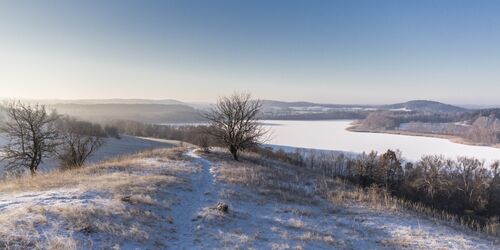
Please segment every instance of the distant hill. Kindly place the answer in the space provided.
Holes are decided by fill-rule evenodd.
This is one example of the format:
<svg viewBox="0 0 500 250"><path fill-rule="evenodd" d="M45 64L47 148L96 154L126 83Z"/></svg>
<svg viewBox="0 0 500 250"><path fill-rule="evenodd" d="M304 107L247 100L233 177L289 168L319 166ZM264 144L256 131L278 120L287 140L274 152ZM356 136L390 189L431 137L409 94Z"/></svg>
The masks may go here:
<svg viewBox="0 0 500 250"><path fill-rule="evenodd" d="M108 99L11 99L0 99L0 101L6 101L19 100L26 103L36 103L45 105L68 104L153 104L176 105L185 105L190 106L196 108L204 106L208 106L208 104L200 102L185 102L173 99L129 99L113 98Z"/></svg>
<svg viewBox="0 0 500 250"><path fill-rule="evenodd" d="M211 106L211 103L189 103L171 99L152 100L148 99L94 99L72 100L21 100L27 102L44 104L49 107L57 109L60 113L72 115L84 119L96 121L119 119L158 123L186 123L203 121L199 114ZM377 110L400 110L433 113L461 113L470 117L475 116L472 112L477 111L434 101L422 100L415 100L401 103L386 105L328 104L300 101L290 102L271 100L262 100L263 108L261 118L268 119L303 120L346 119L363 119L370 113Z"/></svg>
<svg viewBox="0 0 500 250"><path fill-rule="evenodd" d="M373 106L362 105L340 104L323 104L308 102L289 102L269 100L262 100L263 110L261 117L264 119L276 120L320 120L343 119L361 119L365 117L370 110L374 110Z"/></svg>
<svg viewBox="0 0 500 250"><path fill-rule="evenodd" d="M111 99L91 99L69 100L55 100L51 101L52 103L59 104L69 104L67 103L76 104L153 104L176 105L185 105L185 103L177 100L171 99L161 99L157 100L145 99L124 99L115 98Z"/></svg>
<svg viewBox="0 0 500 250"><path fill-rule="evenodd" d="M366 105L344 104L323 104L308 102L288 102L269 100L263 100L263 117L267 119L315 120L328 119L361 119L367 116L371 112L378 110L394 110L411 111L431 113L463 113L468 111L467 109L434 101L420 100L415 100L401 103L386 105Z"/></svg>
<svg viewBox="0 0 500 250"><path fill-rule="evenodd" d="M442 103L440 102L424 100L415 100L407 102L381 106L382 109L405 109L413 111L431 112L454 113L459 113L468 111L467 109L460 107Z"/></svg>
<svg viewBox="0 0 500 250"><path fill-rule="evenodd" d="M272 107L277 108L292 108L290 107L299 108L316 107L335 108L339 109L340 108L344 108L365 107L374 107L371 105L367 105L345 104L329 104L317 103L301 101L291 102L280 101L270 100L263 100L262 103L264 107L264 108L268 108Z"/></svg>
<svg viewBox="0 0 500 250"><path fill-rule="evenodd" d="M52 104L47 107L56 109L58 113L70 115L82 119L93 121L128 120L153 123L181 123L198 122L203 120L199 111L187 105L171 104Z"/></svg>

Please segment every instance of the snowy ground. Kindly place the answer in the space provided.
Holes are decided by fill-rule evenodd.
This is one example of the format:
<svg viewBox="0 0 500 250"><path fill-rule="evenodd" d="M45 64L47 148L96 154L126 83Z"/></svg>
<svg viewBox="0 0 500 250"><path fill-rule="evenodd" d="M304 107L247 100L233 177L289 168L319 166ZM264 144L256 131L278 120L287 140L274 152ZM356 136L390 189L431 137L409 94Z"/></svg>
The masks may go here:
<svg viewBox="0 0 500 250"><path fill-rule="evenodd" d="M402 248L411 249L492 249L500 247L476 235L471 235L408 213L382 212L362 205L336 206L315 195L314 191L307 184L293 187L294 191L312 197L308 203L300 199L287 201L273 198L273 195L257 187L237 185L215 180L225 179L216 177L223 169L230 167L225 161L212 163L201 159L204 169L209 168L214 177L201 177L202 183L197 179L193 179L195 185L200 185L207 191L202 195L198 192L197 212L192 215L192 224L188 227L196 232L196 237L190 237L198 243L194 248L207 249L321 249L396 249ZM225 214L213 209L218 200L230 204L230 212ZM193 249L191 242L185 242L185 249ZM259 175L251 170L246 170L251 175ZM200 176L205 176L208 171L204 170Z"/></svg>
<svg viewBox="0 0 500 250"><path fill-rule="evenodd" d="M144 138L129 136L121 136L121 139L111 138L107 138L104 145L93 155L88 159L88 163L92 163L119 156L131 154L150 149L170 147L175 146L179 142L173 141L149 138ZM57 161L53 159L46 159L39 167L40 171L45 171L53 169L57 166ZM0 135L0 146L7 143L7 139ZM2 176L4 163L0 162L0 177Z"/></svg>
<svg viewBox="0 0 500 250"><path fill-rule="evenodd" d="M499 249L493 240L409 213L375 209L362 204L333 204L318 194L314 175L273 161L264 161L254 158L244 158L238 164L219 151L209 154L203 154L193 149L185 150L173 149L156 151L97 165L73 175L51 173L57 177L57 183L46 183L46 178L34 181L29 184L11 184L0 187L0 247L24 248L57 246L61 249L115 248L128 249ZM229 205L229 213L224 213L214 208L219 201ZM80 176L74 180L66 180L71 176Z"/></svg>

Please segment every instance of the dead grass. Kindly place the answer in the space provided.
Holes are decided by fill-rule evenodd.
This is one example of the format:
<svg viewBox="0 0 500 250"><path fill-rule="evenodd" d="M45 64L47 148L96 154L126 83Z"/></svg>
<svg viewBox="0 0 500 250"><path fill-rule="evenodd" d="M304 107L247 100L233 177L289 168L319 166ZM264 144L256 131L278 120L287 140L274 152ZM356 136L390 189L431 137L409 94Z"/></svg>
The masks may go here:
<svg viewBox="0 0 500 250"><path fill-rule="evenodd" d="M297 203L314 204L319 196L324 198L333 205L333 210L344 211L349 211L348 207L361 206L375 212L379 211L391 213L395 216L404 215L410 215L432 220L439 224L443 224L470 234L475 234L470 229L476 229L490 235L495 235L499 224L489 224L480 229L479 223L467 221L442 211L435 210L421 204L407 201L391 196L386 190L376 187L365 189L360 188L344 180L324 176L321 172L308 168L302 168L277 161L261 158L255 154L242 154L240 163L232 160L230 155L220 150L216 150L204 156L218 163L216 176L219 181L241 185L257 189L259 193L268 197L275 197L281 201L288 201ZM292 221L285 221L286 226L306 232L299 239L305 241L320 241L331 245L336 244L333 238L306 230L297 218ZM396 237L381 243L392 248L404 248L410 245L415 246L414 241L429 237L423 235L414 235L407 238ZM311 216L306 212L289 210L295 215L302 216ZM233 197L242 195L229 192L223 194L229 197Z"/></svg>
<svg viewBox="0 0 500 250"><path fill-rule="evenodd" d="M40 191L61 188L75 188L75 187L87 189L107 189L121 186L121 184L127 184L142 183L150 181L154 183L163 178L159 175L147 176L140 176L142 171L146 171L156 173L152 167L160 168L162 165L154 164L147 164L143 159L152 158L161 162L168 162L174 160L180 160L184 159L182 155L184 149L175 148L173 149L160 149L148 151L134 155L118 157L107 161L77 169L72 169L64 171L55 171L47 173L39 173L36 177L26 176L18 178L13 178L0 181L0 192L12 193L16 192L35 191ZM162 169L158 171L167 171L173 169Z"/></svg>
<svg viewBox="0 0 500 250"><path fill-rule="evenodd" d="M210 159L218 164L216 176L219 181L255 188L257 189L259 193L268 197L273 197L277 198L281 201L294 202L309 204L313 204L317 201L314 197L313 193L313 189L311 181L312 177L311 172L298 167L277 161L262 159L259 155L252 153L246 153L242 154L239 161L235 161L226 153L220 150L214 150L214 152L203 156Z"/></svg>
<svg viewBox="0 0 500 250"><path fill-rule="evenodd" d="M329 245L334 245L337 243L331 235L323 234L322 234L318 232L306 231L306 232L299 236L298 238L299 240L308 242L311 241L323 242Z"/></svg>
<svg viewBox="0 0 500 250"><path fill-rule="evenodd" d="M47 240L47 244L46 249L53 250L76 250L77 248L77 244L76 240L71 237L57 236L53 236L55 237L49 237ZM37 248L41 249L45 249L45 246L37 246Z"/></svg>
<svg viewBox="0 0 500 250"><path fill-rule="evenodd" d="M165 200L170 186L184 183L179 175L190 171L182 164L187 164L183 155L185 149L173 148L175 149L159 149L128 156L120 157L97 164L76 169L40 174L34 177L27 177L5 180L0 183L0 192L4 195L16 196L30 194L42 194L46 191L58 194L57 190L76 190L73 195L69 193L70 197L47 197L57 199L68 199L68 201L52 205L40 204L22 204L20 208L4 210L0 215L0 249L77 249L93 247L93 242L81 241L91 235L113 239L109 242L144 242L150 240L160 242L159 237L165 237L168 228L159 229L165 233L150 235L150 232L156 232L151 227L161 220L168 221L164 213L175 200ZM156 248L166 248L157 242ZM109 248L118 246L110 243Z"/></svg>
<svg viewBox="0 0 500 250"><path fill-rule="evenodd" d="M498 222L488 223L482 227L479 222L475 221L466 220L461 217L447 213L447 212L431 208L422 204L409 201L392 196L384 189L375 186L365 189L350 184L346 181L338 178L330 178L322 177L318 182L318 192L335 206L349 206L355 204L361 204L374 211L391 212L395 214L406 214L410 213L416 216L432 220L438 223L447 225L460 231L470 233L479 232L484 234L481 236L498 236ZM405 242L390 242L404 247Z"/></svg>

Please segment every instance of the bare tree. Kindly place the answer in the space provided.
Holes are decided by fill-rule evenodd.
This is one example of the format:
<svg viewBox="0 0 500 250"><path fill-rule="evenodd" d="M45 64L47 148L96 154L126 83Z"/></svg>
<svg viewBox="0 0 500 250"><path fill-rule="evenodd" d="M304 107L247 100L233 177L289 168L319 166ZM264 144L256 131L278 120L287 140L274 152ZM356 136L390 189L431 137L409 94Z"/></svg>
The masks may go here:
<svg viewBox="0 0 500 250"><path fill-rule="evenodd" d="M48 114L45 107L37 104L33 105L24 104L20 102L7 103L5 109L7 120L0 128L0 132L4 133L8 137L9 141L2 149L3 152L2 161L6 161L6 170L14 170L29 169L32 175L35 175L39 165L48 154L55 152L57 144L58 132L54 123L59 117L55 112Z"/></svg>
<svg viewBox="0 0 500 250"><path fill-rule="evenodd" d="M358 179L362 187L367 187L373 183L374 179L374 175L378 162L377 160L378 156L377 152L371 151L368 155L364 152L356 159L353 166L354 172Z"/></svg>
<svg viewBox="0 0 500 250"><path fill-rule="evenodd" d="M484 162L474 158L459 157L456 162L453 162L453 173L455 177L456 185L457 190L462 194L463 200L467 209L473 209L484 204L487 198L487 191L489 186L488 177L488 170L484 166Z"/></svg>
<svg viewBox="0 0 500 250"><path fill-rule="evenodd" d="M488 209L493 212L497 214L500 214L500 161L494 161L496 162L492 163L490 167L491 171L491 179L490 184L488 188Z"/></svg>
<svg viewBox="0 0 500 250"><path fill-rule="evenodd" d="M387 152L380 156L379 161L379 169L381 172L381 182L384 183L387 189L392 189L398 187L399 182L403 179L403 171L401 163L399 159L400 152L396 152L391 150L387 150Z"/></svg>
<svg viewBox="0 0 500 250"><path fill-rule="evenodd" d="M238 152L261 143L267 132L258 122L257 115L261 111L262 105L261 101L257 100L252 100L250 94L238 94L236 93L230 96L220 98L215 105L205 116L210 125L207 131L224 145L227 146L234 159L238 161Z"/></svg>
<svg viewBox="0 0 500 250"><path fill-rule="evenodd" d="M82 166L88 158L98 150L104 143L105 132L100 125L90 123L90 122L79 121L72 118L66 117L61 119L58 125L61 135L61 142L60 147L57 153L61 166L69 168Z"/></svg>
<svg viewBox="0 0 500 250"><path fill-rule="evenodd" d="M434 201L436 195L442 191L446 190L450 183L445 176L447 172L447 167L449 164L444 158L443 156L434 156L428 155L423 157L417 164L417 170L421 171L417 176L417 177L414 181L417 188L423 190L427 195L431 201Z"/></svg>

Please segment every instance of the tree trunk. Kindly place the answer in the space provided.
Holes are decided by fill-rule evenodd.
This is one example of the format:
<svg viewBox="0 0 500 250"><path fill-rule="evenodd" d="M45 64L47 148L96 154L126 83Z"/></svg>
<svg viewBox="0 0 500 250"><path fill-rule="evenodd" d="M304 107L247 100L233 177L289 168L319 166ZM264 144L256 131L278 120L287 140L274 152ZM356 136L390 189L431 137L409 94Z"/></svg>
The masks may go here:
<svg viewBox="0 0 500 250"><path fill-rule="evenodd" d="M30 168L31 175L33 178L36 174L36 172L35 168L31 167Z"/></svg>
<svg viewBox="0 0 500 250"><path fill-rule="evenodd" d="M238 161L239 160L238 157L238 151L235 146L231 145L229 149L234 159L234 160Z"/></svg>

